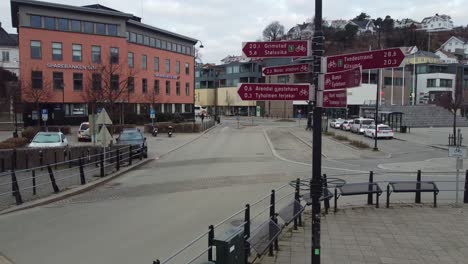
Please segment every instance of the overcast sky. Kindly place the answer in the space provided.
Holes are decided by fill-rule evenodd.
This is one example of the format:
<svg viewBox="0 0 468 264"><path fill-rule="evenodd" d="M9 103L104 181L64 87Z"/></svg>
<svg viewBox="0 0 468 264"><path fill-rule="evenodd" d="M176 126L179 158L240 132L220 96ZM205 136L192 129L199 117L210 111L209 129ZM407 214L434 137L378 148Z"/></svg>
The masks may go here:
<svg viewBox="0 0 468 264"><path fill-rule="evenodd" d="M314 9L314 0L309 0L48 0L52 2L75 5L85 5L98 3L106 6L142 17L142 22L151 25L201 40L205 48L201 50L203 63L219 63L220 60L228 55L241 55L241 42L260 38L263 30L267 24L276 20L285 26L286 31L293 26L313 17ZM356 16L361 12L365 12L373 18L389 15L394 19L411 18L419 21L436 13L450 15L456 25L468 25L468 16L464 13L468 5L468 0L392 0L388 1L380 0L323 0L324 4L323 15L326 20L339 19L350 19ZM0 21L2 25L8 32L17 32L11 27L10 0L0 0Z"/></svg>

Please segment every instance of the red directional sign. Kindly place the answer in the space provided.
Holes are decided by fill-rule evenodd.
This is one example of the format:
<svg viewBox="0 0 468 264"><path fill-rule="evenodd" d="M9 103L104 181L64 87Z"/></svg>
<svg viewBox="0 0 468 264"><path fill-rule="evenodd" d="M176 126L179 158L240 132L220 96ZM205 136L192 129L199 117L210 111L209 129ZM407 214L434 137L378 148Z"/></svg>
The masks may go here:
<svg viewBox="0 0 468 264"><path fill-rule="evenodd" d="M347 91L345 90L331 90L329 91L324 91L323 94L323 107L326 108L346 108L347 106Z"/></svg>
<svg viewBox="0 0 468 264"><path fill-rule="evenodd" d="M304 40L300 40L298 41L282 41L260 42L249 42L243 43L242 50L246 57L253 58L267 58L290 57L298 57L309 56L309 46L308 41Z"/></svg>
<svg viewBox="0 0 468 264"><path fill-rule="evenodd" d="M265 67L262 72L264 73L262 74L266 76L273 75L279 75L290 74L301 73L305 73L309 72L309 64L297 64L295 65L280 66L270 67Z"/></svg>
<svg viewBox="0 0 468 264"><path fill-rule="evenodd" d="M327 73L335 72L340 71L351 69L362 66L362 70L374 69L383 68L395 68L400 66L403 61L405 57L402 48L394 48L390 49L380 50L373 51L349 54L327 57Z"/></svg>
<svg viewBox="0 0 468 264"><path fill-rule="evenodd" d="M284 84L246 83L242 83L238 89L238 93L242 100L247 101L285 101L289 100L294 101L304 101L309 100L309 96L310 84Z"/></svg>
<svg viewBox="0 0 468 264"><path fill-rule="evenodd" d="M345 89L349 88L361 86L361 80L362 76L360 67L354 69L338 72L325 74L324 85L324 90L341 89Z"/></svg>

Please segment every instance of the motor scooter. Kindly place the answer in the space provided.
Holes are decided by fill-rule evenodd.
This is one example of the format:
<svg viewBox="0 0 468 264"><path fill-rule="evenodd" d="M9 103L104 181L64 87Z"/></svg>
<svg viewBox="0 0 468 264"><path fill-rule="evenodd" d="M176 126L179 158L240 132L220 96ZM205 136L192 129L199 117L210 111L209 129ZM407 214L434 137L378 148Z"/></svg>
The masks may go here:
<svg viewBox="0 0 468 264"><path fill-rule="evenodd" d="M152 136L155 137L157 136L158 132L158 127L153 127L152 132Z"/></svg>
<svg viewBox="0 0 468 264"><path fill-rule="evenodd" d="M168 126L168 132L167 130L168 136L168 137L172 137L173 131L173 127L172 126Z"/></svg>

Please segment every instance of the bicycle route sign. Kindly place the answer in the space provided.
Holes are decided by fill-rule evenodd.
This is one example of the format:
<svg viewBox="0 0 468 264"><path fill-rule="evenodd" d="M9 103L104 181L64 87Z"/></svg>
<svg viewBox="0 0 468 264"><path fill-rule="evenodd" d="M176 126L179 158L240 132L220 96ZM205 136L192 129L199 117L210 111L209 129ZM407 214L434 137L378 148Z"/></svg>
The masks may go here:
<svg viewBox="0 0 468 264"><path fill-rule="evenodd" d="M301 57L310 56L311 52L309 46L309 41L305 40L299 40L295 41L281 41L259 42L246 42L242 44L242 50L245 56L249 58L277 58L281 57L285 58L294 57Z"/></svg>
<svg viewBox="0 0 468 264"><path fill-rule="evenodd" d="M311 84L275 84L253 83L241 83L238 88L238 94L243 101L305 101L309 100L309 96L311 88Z"/></svg>
<svg viewBox="0 0 468 264"><path fill-rule="evenodd" d="M402 48L392 48L388 49L364 52L348 54L332 56L326 58L327 62L327 73L335 72L352 69L361 66L363 70L375 69L384 68L398 68L402 63L405 57L405 55Z"/></svg>

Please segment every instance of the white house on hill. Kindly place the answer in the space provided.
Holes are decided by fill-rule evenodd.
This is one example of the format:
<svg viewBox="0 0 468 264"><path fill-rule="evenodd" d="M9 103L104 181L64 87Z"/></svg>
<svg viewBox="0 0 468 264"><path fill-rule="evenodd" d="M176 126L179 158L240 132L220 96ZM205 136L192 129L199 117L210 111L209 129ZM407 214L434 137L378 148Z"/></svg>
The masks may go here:
<svg viewBox="0 0 468 264"><path fill-rule="evenodd" d="M455 53L457 49L461 49L465 51L465 53L468 53L468 41L463 38L455 36L450 37L445 43L443 43L439 49L440 50L451 53Z"/></svg>
<svg viewBox="0 0 468 264"><path fill-rule="evenodd" d="M454 26L450 16L446 15L442 15L436 14L433 16L424 18L421 23L422 25L422 29L428 31L439 31L452 30Z"/></svg>
<svg viewBox="0 0 468 264"><path fill-rule="evenodd" d="M453 54L446 51L440 50L440 49L436 51L435 54L436 55L440 58L441 62L448 64L457 63L458 63L458 61L457 57Z"/></svg>

